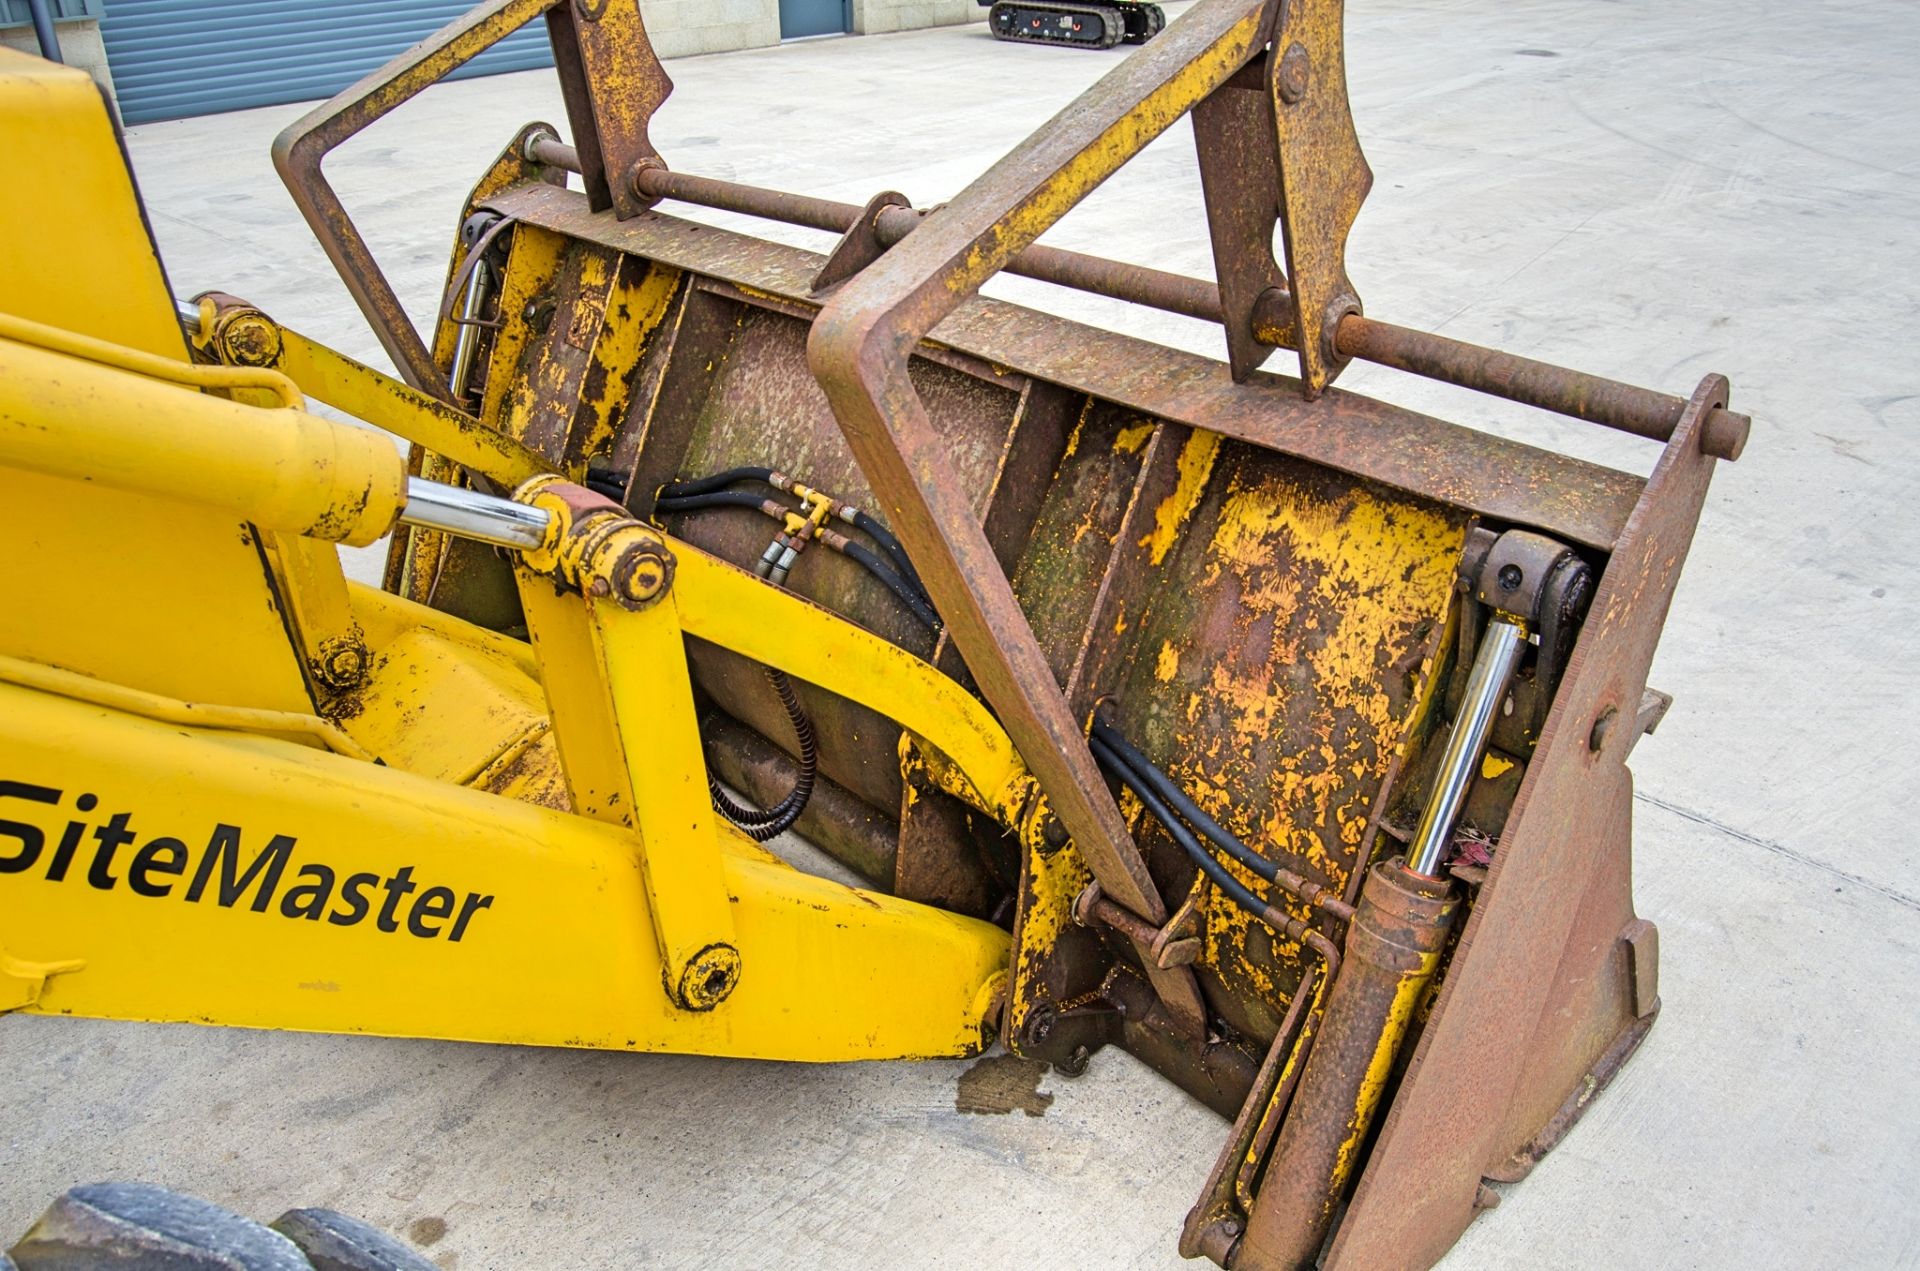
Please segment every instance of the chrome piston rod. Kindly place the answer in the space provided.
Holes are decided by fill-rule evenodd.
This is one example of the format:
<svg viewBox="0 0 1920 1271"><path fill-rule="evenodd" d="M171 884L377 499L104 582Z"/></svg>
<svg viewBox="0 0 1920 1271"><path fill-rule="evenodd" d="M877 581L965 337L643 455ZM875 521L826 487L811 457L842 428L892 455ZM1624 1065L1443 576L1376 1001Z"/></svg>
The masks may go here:
<svg viewBox="0 0 1920 1271"><path fill-rule="evenodd" d="M407 501L399 519L402 523L445 532L457 537L525 551L539 547L545 540L550 518L545 510L502 498L410 476L407 485Z"/></svg>
<svg viewBox="0 0 1920 1271"><path fill-rule="evenodd" d="M456 400L465 399L479 337L478 319L490 284L488 263L483 259L474 263L464 291L458 315L459 323L449 376L449 387Z"/></svg>
<svg viewBox="0 0 1920 1271"><path fill-rule="evenodd" d="M1437 877L1446 857L1454 825L1483 752L1494 715L1527 641L1521 625L1497 615L1489 624L1476 653L1462 703L1435 779L1434 787L1408 853L1407 869L1424 877Z"/></svg>

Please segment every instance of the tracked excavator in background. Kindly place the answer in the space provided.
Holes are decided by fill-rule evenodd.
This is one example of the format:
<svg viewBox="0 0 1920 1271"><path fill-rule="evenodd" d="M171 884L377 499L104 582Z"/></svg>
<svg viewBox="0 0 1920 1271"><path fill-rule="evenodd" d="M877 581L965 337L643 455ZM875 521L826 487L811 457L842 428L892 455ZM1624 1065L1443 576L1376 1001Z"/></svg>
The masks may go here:
<svg viewBox="0 0 1920 1271"><path fill-rule="evenodd" d="M1108 49L1119 43L1143 44L1165 29L1166 17L1160 5L1129 0L1092 0L1086 3L1051 3L1046 0L979 0L981 7L989 7L988 26L995 38L1007 41Z"/></svg>
<svg viewBox="0 0 1920 1271"><path fill-rule="evenodd" d="M1562 1138L1637 1047L1659 1012L1657 932L1632 907L1630 752L1668 707L1646 675L1715 465L1738 458L1750 428L1719 375L1670 396L1372 318L1347 271L1346 237L1372 181L1346 103L1339 0L1202 0L947 203L923 212L891 192L856 206L675 170L647 131L671 87L633 4L491 0L289 127L272 152L287 186L399 373L362 366L233 294L171 295L108 110L85 74L0 50L0 121L15 170L61 177L0 183L0 492L8 509L0 629L0 1011L823 1062L976 1055L994 1044L1071 1074L1122 1046L1223 1117L1222 1150L1178 1237L1182 1252L1233 1268L1425 1266ZM547 26L568 116L506 136L455 225L439 317L418 332L321 168L327 154L527 21ZM1038 245L1035 238L1184 113L1191 113L1217 277L1204 280ZM1334 386L1354 358L1640 436L1655 459L1646 478L1383 403ZM1187 316L1220 332L1219 362L977 294L1001 270ZM837 236L823 255L687 219L690 205L808 226ZM762 842L797 833L866 880L859 888L800 872ZM336 545L390 544L383 588L348 583Z"/></svg>

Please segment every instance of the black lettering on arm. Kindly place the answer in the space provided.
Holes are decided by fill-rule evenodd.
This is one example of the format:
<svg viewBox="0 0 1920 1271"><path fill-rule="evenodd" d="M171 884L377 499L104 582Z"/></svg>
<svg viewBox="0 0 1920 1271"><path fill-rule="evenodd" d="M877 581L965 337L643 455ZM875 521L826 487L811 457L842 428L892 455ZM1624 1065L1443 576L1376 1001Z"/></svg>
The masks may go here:
<svg viewBox="0 0 1920 1271"><path fill-rule="evenodd" d="M340 899L345 906L345 910L337 909L329 915L327 921L332 925L348 926L356 924L365 918L370 906L364 890L379 883L378 875L371 873L356 873L347 877L341 886Z"/></svg>
<svg viewBox="0 0 1920 1271"><path fill-rule="evenodd" d="M491 907L495 896L468 893L459 914L448 935L449 942L459 942L464 934L469 923L478 911Z"/></svg>
<svg viewBox="0 0 1920 1271"><path fill-rule="evenodd" d="M86 879L90 885L101 890L111 890L117 881L111 872L113 858L119 847L129 844L137 837L129 829L130 813L120 812L114 814L105 825L95 827L94 836L99 844Z"/></svg>
<svg viewBox="0 0 1920 1271"><path fill-rule="evenodd" d="M408 929L415 937L432 938L438 935L441 929L439 925L427 926L427 919L443 919L453 914L455 895L451 889L441 886L426 888L416 899L408 918Z"/></svg>
<svg viewBox="0 0 1920 1271"><path fill-rule="evenodd" d="M218 892L218 903L226 908L234 906L259 877L259 884L250 908L255 912L266 912L296 840L287 835L275 835L242 874L239 869L240 827L221 823L216 826L204 855L185 896L188 901L199 901L212 878L216 865L220 867L221 877Z"/></svg>
<svg viewBox="0 0 1920 1271"><path fill-rule="evenodd" d="M0 836L16 839L21 846L9 855L0 856L0 873L19 873L30 869L37 861L45 843L45 833L40 828L23 822L0 820ZM14 781L0 781L0 798L14 798L46 804L56 804L63 793L58 789Z"/></svg>
<svg viewBox="0 0 1920 1271"><path fill-rule="evenodd" d="M331 898L336 875L331 867L317 863L301 865L298 875L299 883L288 889L281 903L280 911L283 916L318 921Z"/></svg>
<svg viewBox="0 0 1920 1271"><path fill-rule="evenodd" d="M129 866L127 880L132 891L144 897L161 898L170 894L172 883L153 882L153 876L179 876L184 874L189 851L181 839L169 837L158 837L150 840L139 849Z"/></svg>
<svg viewBox="0 0 1920 1271"><path fill-rule="evenodd" d="M403 866L382 885L388 893L375 924L381 931L391 933L397 931L399 925L396 912L399 901L416 888L411 880L412 866Z"/></svg>

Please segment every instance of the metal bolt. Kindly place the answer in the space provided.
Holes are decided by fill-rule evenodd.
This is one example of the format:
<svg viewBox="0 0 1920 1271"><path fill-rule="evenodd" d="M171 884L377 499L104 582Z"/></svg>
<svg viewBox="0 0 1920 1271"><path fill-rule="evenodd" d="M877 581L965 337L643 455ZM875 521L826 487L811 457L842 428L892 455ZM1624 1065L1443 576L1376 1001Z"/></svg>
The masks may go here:
<svg viewBox="0 0 1920 1271"><path fill-rule="evenodd" d="M697 1011L710 1010L728 997L737 985L742 970L739 951L730 945L720 943L706 947L686 965L679 986L680 1005L685 1009Z"/></svg>
<svg viewBox="0 0 1920 1271"><path fill-rule="evenodd" d="M596 597L603 598L611 594L611 586L604 577L595 577L590 580L588 587L589 593Z"/></svg>
<svg viewBox="0 0 1920 1271"><path fill-rule="evenodd" d="M263 315L249 312L236 315L218 328L223 359L235 365L251 367L268 367L277 363L283 350L279 330Z"/></svg>
<svg viewBox="0 0 1920 1271"><path fill-rule="evenodd" d="M625 581L625 592L629 599L637 601L647 600L658 594L665 582L665 564L656 556L646 556L637 561Z"/></svg>
<svg viewBox="0 0 1920 1271"><path fill-rule="evenodd" d="M356 686L364 679L367 669L366 650L357 640L338 638L325 642L319 653L317 671L319 677L329 688L344 689Z"/></svg>
<svg viewBox="0 0 1920 1271"><path fill-rule="evenodd" d="M1308 53L1300 43L1293 42L1282 57L1277 76L1277 83L1281 100L1287 104L1295 104L1304 97L1309 81L1311 65Z"/></svg>
<svg viewBox="0 0 1920 1271"><path fill-rule="evenodd" d="M1043 1044L1052 1033L1055 1020L1054 1012L1048 1008L1042 1008L1031 1016L1026 1029L1027 1038L1030 1044Z"/></svg>
<svg viewBox="0 0 1920 1271"><path fill-rule="evenodd" d="M1503 566L1500 570L1497 577L1498 584L1502 590L1510 592L1516 590L1522 583L1524 576L1523 572L1519 566L1510 563Z"/></svg>
<svg viewBox="0 0 1920 1271"><path fill-rule="evenodd" d="M1070 840L1070 836L1064 824L1049 811L1043 824L1041 838L1046 853L1057 852L1066 846Z"/></svg>

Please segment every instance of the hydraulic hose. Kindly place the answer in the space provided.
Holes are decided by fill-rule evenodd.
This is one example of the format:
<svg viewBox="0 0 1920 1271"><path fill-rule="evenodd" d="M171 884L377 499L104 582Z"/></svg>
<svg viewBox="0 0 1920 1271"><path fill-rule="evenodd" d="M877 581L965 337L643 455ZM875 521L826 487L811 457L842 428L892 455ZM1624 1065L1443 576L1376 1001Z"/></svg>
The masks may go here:
<svg viewBox="0 0 1920 1271"><path fill-rule="evenodd" d="M666 511L682 510L711 504L682 502L685 500L715 495L742 481L758 481L786 491L794 484L791 478L768 467L740 466L702 477L668 483L660 488L656 502ZM896 536L877 518L863 510L839 504L840 513L855 527L870 537L887 556L898 573L914 590L927 610L932 611L931 600L908 554ZM736 498L726 501L744 507Z"/></svg>
<svg viewBox="0 0 1920 1271"><path fill-rule="evenodd" d="M863 510L855 509L853 516L853 524L876 542L899 569L902 576L909 582L932 607L924 586L903 546L887 527L876 518Z"/></svg>
<svg viewBox="0 0 1920 1271"><path fill-rule="evenodd" d="M1108 723L1096 717L1092 731L1094 739L1104 744L1124 767L1150 786L1159 799L1199 832L1256 875L1298 897L1345 920L1352 918L1353 908L1329 890L1260 856L1206 813L1136 747Z"/></svg>
<svg viewBox="0 0 1920 1271"><path fill-rule="evenodd" d="M1183 850L1227 899L1238 907L1275 930L1312 948L1326 965L1330 978L1337 970L1341 957L1329 937L1255 896L1246 886L1234 878L1123 758L1096 733L1090 739L1093 756L1134 792L1146 810L1160 822Z"/></svg>
<svg viewBox="0 0 1920 1271"><path fill-rule="evenodd" d="M1139 775L1096 733L1091 739L1094 756L1137 795L1148 812L1166 828L1175 841L1232 903L1258 918L1271 908L1229 873L1200 843L1193 833L1172 811Z"/></svg>
<svg viewBox="0 0 1920 1271"><path fill-rule="evenodd" d="M792 790L778 803L764 810L741 805L729 797L709 767L708 786L713 805L720 814L757 842L764 842L791 828L809 801L817 774L818 751L816 731L801 707L789 677L778 669L766 668L767 676L787 713L799 746L799 772Z"/></svg>
<svg viewBox="0 0 1920 1271"><path fill-rule="evenodd" d="M870 550L858 543L846 540L841 547L843 553L860 564L895 595L914 617L931 630L938 631L941 625L937 614L923 592L917 590Z"/></svg>
<svg viewBox="0 0 1920 1271"><path fill-rule="evenodd" d="M684 512L723 506L743 507L757 511L766 511L769 504L783 512L788 510L774 500L746 492L722 490L691 495L669 497L664 494L656 500L656 511L663 513Z"/></svg>
<svg viewBox="0 0 1920 1271"><path fill-rule="evenodd" d="M744 466L730 469L703 477L668 483L659 490L659 498L664 500L706 495L723 490L729 486L745 480L757 480L770 484L775 471L766 467Z"/></svg>
<svg viewBox="0 0 1920 1271"><path fill-rule="evenodd" d="M908 581L876 553L861 544L837 535L829 537L823 534L822 540L862 566L890 591L919 622L933 630L939 630L940 621L923 589ZM745 508L770 514L783 506L775 500L746 492L715 488L691 494L666 495L665 490L706 484L728 475L724 473L716 477L665 487L655 506L658 512L665 514L728 506Z"/></svg>

